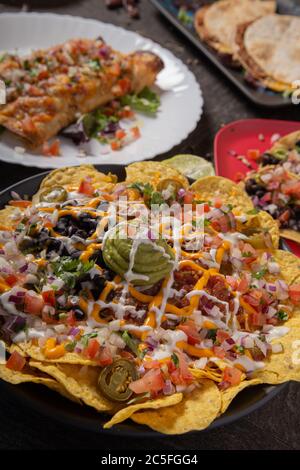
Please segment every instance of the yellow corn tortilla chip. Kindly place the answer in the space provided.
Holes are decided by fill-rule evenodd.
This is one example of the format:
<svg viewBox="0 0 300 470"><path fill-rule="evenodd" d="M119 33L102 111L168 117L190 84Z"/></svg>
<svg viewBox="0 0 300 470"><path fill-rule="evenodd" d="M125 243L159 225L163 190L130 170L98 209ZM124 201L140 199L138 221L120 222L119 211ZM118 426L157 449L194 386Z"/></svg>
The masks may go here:
<svg viewBox="0 0 300 470"><path fill-rule="evenodd" d="M270 214L264 211L260 211L254 215L250 215L248 220L244 223L237 221L237 231L247 234L247 229L257 229L261 230L268 231L272 237L273 247L277 249L279 245L279 237L280 239L278 223L274 220ZM233 208L233 213L235 212Z"/></svg>
<svg viewBox="0 0 300 470"><path fill-rule="evenodd" d="M173 179L177 181L181 184L183 188L187 189L189 185L187 178L174 168L167 165L162 162L145 161L143 162L137 162L130 165L126 168L126 182L128 183L135 182L150 183L155 189L159 182L166 179Z"/></svg>
<svg viewBox="0 0 300 470"><path fill-rule="evenodd" d="M157 410L142 411L135 413L131 417L132 420L140 424L144 424L157 431L166 434L180 434L195 430L201 430L208 427L214 419L218 416L221 406L221 395L219 389L212 380L201 380L199 383L200 386L185 396L179 404Z"/></svg>
<svg viewBox="0 0 300 470"><path fill-rule="evenodd" d="M5 364L0 364L0 378L5 381L15 385L28 382L44 384L45 385L55 382L51 377L42 376L36 373L31 369L27 367L22 371L17 371L7 368Z"/></svg>
<svg viewBox="0 0 300 470"><path fill-rule="evenodd" d="M191 189L199 194L199 199L206 201L212 200L217 197L220 197L224 202L224 204L230 204L241 211L242 214L253 209L254 207L252 201L241 187L230 180L219 176L209 176L200 179L195 182L191 185Z"/></svg>
<svg viewBox="0 0 300 470"><path fill-rule="evenodd" d="M65 388L71 395L85 403L85 404L94 408L98 411L108 411L114 409L114 404L110 402L102 396L98 390L97 385L100 369L94 367L65 364L59 364L53 365L53 364L37 362L32 360L29 365L45 373L54 378L65 387Z"/></svg>
<svg viewBox="0 0 300 470"><path fill-rule="evenodd" d="M159 398L154 400L150 400L145 402L132 405L126 407L117 412L104 426L105 429L109 429L114 425L124 421L129 418L137 411L144 409L161 409L161 408L173 406L177 404L181 401L183 397L182 393L177 393L172 395Z"/></svg>
<svg viewBox="0 0 300 470"><path fill-rule="evenodd" d="M299 143L300 137L300 130L299 130L286 135L275 142L275 143L268 152L269 153L273 153L280 149L288 150L292 150L295 146L298 141Z"/></svg>
<svg viewBox="0 0 300 470"><path fill-rule="evenodd" d="M12 352L16 349L18 352L22 351L26 355L37 361L43 362L65 364L72 364L86 366L99 366L99 364L95 361L84 357L74 352L66 352L64 356L56 359L48 359L44 354L40 347L33 344L29 341L30 342L22 342L17 345L12 345L10 348L10 352Z"/></svg>
<svg viewBox="0 0 300 470"><path fill-rule="evenodd" d="M118 178L114 175L109 174L107 175L100 172L92 165L81 165L79 166L59 168L49 173L43 180L37 193L33 198L33 203L37 203L39 200L39 195L45 190L56 186L71 187L78 188L83 178L91 178L91 182L95 189L99 189L106 192L111 192L113 189Z"/></svg>
<svg viewBox="0 0 300 470"><path fill-rule="evenodd" d="M294 242L300 243L300 233L294 230L290 229L281 229L280 232L280 236L289 240L296 241Z"/></svg>
<svg viewBox="0 0 300 470"><path fill-rule="evenodd" d="M216 382L221 382L222 380L222 373L220 370L216 369L203 369L189 368L190 373L192 374L194 378L199 379L210 379Z"/></svg>
<svg viewBox="0 0 300 470"><path fill-rule="evenodd" d="M222 402L220 413L221 414L225 413L231 403L236 396L243 390L248 387L256 385L263 383L262 379L256 378L255 379L247 380L242 381L239 385L233 386L225 390L220 392L221 394L221 404Z"/></svg>
<svg viewBox="0 0 300 470"><path fill-rule="evenodd" d="M5 208L0 210L0 226L1 226L0 230L11 229L15 227L19 222L22 218L22 212L19 208L11 206L6 206Z"/></svg>
<svg viewBox="0 0 300 470"><path fill-rule="evenodd" d="M273 256L276 262L280 265L281 271L281 275L285 281L288 285L293 284L298 276L300 276L300 260L297 256L290 252L281 250L274 250Z"/></svg>
<svg viewBox="0 0 300 470"><path fill-rule="evenodd" d="M279 384L291 380L300 381L300 312L299 310L294 313L294 317L284 323L284 327L288 327L289 329L288 333L284 336L273 341L272 344L280 343L283 347L283 351L279 353L273 353L268 361L264 361L265 365L264 369L256 372L254 377L261 379L264 383L271 384Z"/></svg>

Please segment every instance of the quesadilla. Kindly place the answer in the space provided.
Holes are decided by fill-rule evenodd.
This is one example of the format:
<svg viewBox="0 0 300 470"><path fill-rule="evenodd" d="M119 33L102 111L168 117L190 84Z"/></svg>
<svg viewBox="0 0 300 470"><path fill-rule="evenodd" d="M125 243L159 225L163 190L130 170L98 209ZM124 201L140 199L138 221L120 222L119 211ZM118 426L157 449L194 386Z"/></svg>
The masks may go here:
<svg viewBox="0 0 300 470"><path fill-rule="evenodd" d="M300 17L271 14L258 19L251 23L242 25L238 29L236 39L236 43L238 47L237 54L238 59L249 74L255 79L265 86L275 91L293 90L293 83L300 78Z"/></svg>
<svg viewBox="0 0 300 470"><path fill-rule="evenodd" d="M272 0L222 0L210 5L199 9L195 16L195 27L201 38L220 53L225 54L234 55L236 49L235 38L238 25L252 21L260 17L274 12L276 7L276 2Z"/></svg>

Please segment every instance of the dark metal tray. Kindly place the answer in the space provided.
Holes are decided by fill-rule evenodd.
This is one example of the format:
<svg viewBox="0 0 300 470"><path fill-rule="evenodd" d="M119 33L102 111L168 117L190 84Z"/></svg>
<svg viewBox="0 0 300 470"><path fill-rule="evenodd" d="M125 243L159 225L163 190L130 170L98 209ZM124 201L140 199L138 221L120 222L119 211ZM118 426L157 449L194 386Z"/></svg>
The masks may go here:
<svg viewBox="0 0 300 470"><path fill-rule="evenodd" d="M178 8L175 4L174 0L151 0L155 7L182 33L217 67L247 98L257 105L271 108L291 106L291 99L273 91L262 88L257 88L246 82L244 78L244 74L242 69L236 69L229 66L225 65L220 56L209 46L200 39L192 24L188 25L183 24L178 18ZM297 5L295 1L291 0L277 0L277 12L281 14L300 16L300 4Z"/></svg>

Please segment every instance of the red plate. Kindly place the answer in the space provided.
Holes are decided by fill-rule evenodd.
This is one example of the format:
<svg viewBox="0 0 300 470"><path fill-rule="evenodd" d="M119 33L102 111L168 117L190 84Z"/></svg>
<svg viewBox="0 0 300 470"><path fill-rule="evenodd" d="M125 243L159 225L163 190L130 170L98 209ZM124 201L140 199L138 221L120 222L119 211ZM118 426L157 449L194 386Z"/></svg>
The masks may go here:
<svg viewBox="0 0 300 470"><path fill-rule="evenodd" d="M215 138L214 145L214 154L216 174L230 179L235 180L237 173L241 173L245 175L250 169L241 161L237 159L237 155L247 155L247 150L252 149L259 149L260 152L264 152L272 146L271 137L276 134L285 135L300 129L300 122L274 120L256 119L234 121L220 129ZM286 240L286 244L291 251L300 257L300 244ZM253 168L256 168L256 164L250 160Z"/></svg>

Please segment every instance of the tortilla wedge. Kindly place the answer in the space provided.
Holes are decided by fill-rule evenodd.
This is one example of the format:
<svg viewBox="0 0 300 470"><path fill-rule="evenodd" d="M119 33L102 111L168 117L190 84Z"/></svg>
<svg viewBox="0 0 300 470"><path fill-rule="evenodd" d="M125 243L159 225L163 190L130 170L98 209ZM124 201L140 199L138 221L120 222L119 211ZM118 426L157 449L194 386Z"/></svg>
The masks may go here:
<svg viewBox="0 0 300 470"><path fill-rule="evenodd" d="M235 55L236 48L235 37L237 28L239 24L252 21L260 17L275 11L276 6L276 2L269 0L265 1L257 0L223 0L212 3L214 4L202 8L196 13L195 20L195 28L201 38L220 53L223 54Z"/></svg>
<svg viewBox="0 0 300 470"><path fill-rule="evenodd" d="M257 19L250 23L244 22L237 31L236 42L238 47L237 52L238 59L251 76L258 80L266 87L278 92L289 91L293 91L293 82L299 79L300 73L300 67L299 60L296 59L300 41L300 18L293 16L270 14Z"/></svg>

